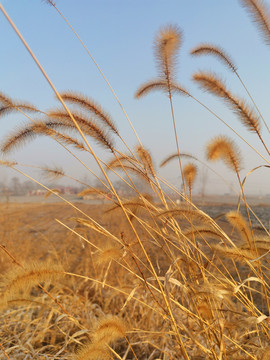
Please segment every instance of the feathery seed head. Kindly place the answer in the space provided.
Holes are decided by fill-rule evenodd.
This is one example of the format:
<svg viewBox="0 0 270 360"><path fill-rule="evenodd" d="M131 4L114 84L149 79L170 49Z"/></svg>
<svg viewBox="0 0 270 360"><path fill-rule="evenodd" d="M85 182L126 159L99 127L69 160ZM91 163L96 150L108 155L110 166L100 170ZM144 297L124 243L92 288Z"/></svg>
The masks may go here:
<svg viewBox="0 0 270 360"><path fill-rule="evenodd" d="M177 52L180 46L181 42L182 34L180 30L177 26L172 25L168 25L168 26L161 28L155 40L155 51L158 63L158 65L162 72L167 77L171 77L173 68L175 65Z"/></svg>
<svg viewBox="0 0 270 360"><path fill-rule="evenodd" d="M8 106L12 106L13 104L12 100L7 96L4 93L0 92L0 102L4 105Z"/></svg>
<svg viewBox="0 0 270 360"><path fill-rule="evenodd" d="M157 48L157 52L161 55L165 56L169 58L175 55L175 53L178 49L180 45L181 37L182 35L180 30L177 26L169 25L168 26L161 28L155 40L155 44Z"/></svg>
<svg viewBox="0 0 270 360"><path fill-rule="evenodd" d="M233 63L228 54L226 54L224 50L218 46L206 43L203 43L194 48L190 51L191 55L199 56L202 55L211 55L215 56L218 60L220 60L233 71L236 72L237 68L236 67Z"/></svg>
<svg viewBox="0 0 270 360"><path fill-rule="evenodd" d="M232 140L225 136L218 136L220 137L216 137L209 142L207 146L207 159L212 161L223 160L229 167L230 168L238 173L240 169L240 158L239 151L236 146L236 145Z"/></svg>
<svg viewBox="0 0 270 360"><path fill-rule="evenodd" d="M197 172L197 168L194 164L190 163L189 163L184 167L183 171L184 177L186 181L189 188L190 189L192 188Z"/></svg>
<svg viewBox="0 0 270 360"><path fill-rule="evenodd" d="M146 169L150 172L152 176L154 176L154 172L155 174L152 158L150 154L143 146L139 145L136 149L136 153L137 153L142 163L145 168Z"/></svg>
<svg viewBox="0 0 270 360"><path fill-rule="evenodd" d="M116 134L119 135L118 131L110 115L102 109L102 108L97 102L90 98L82 94L69 91L60 94L63 100L66 102L80 106L81 109L85 110L90 113L89 114L93 115L97 118L102 121L105 126Z"/></svg>
<svg viewBox="0 0 270 360"><path fill-rule="evenodd" d="M97 188L90 187L92 188L87 188L83 190L79 193L76 195L79 197L83 197L87 195L96 194L98 194L102 196L103 197L107 197L107 192L101 189Z"/></svg>
<svg viewBox="0 0 270 360"><path fill-rule="evenodd" d="M127 326L125 322L123 320L116 316L106 316L98 322L97 326L93 334L93 343L101 343L99 344L105 343L110 344L121 338L125 337L126 332L127 330Z"/></svg>
<svg viewBox="0 0 270 360"><path fill-rule="evenodd" d="M2 297L7 301L13 299L21 293L25 294L29 292L33 286L36 286L43 282L50 283L60 277L64 275L64 271L61 265L53 263L50 261L45 262L38 262L26 263L24 267L22 268L17 267L5 273L1 278L0 285L4 290Z"/></svg>
<svg viewBox="0 0 270 360"><path fill-rule="evenodd" d="M165 158L160 165L160 167L163 167L164 166L172 160L176 159L180 156L179 155L178 153L173 153L175 154L172 154ZM199 160L196 157L190 154L184 153L180 153L181 158L186 158L195 160Z"/></svg>
<svg viewBox="0 0 270 360"><path fill-rule="evenodd" d="M236 247L232 248L230 247L226 247L219 245L212 244L212 249L222 256L224 257L230 258L243 263L246 263L246 260L253 260L257 258L258 254L256 250L252 249L243 249Z"/></svg>
<svg viewBox="0 0 270 360"><path fill-rule="evenodd" d="M226 214L226 217L229 222L236 228L239 233L241 237L249 246L251 249L251 239L252 237L250 229L246 221L242 215L238 212L234 211L230 211L230 212Z"/></svg>
<svg viewBox="0 0 270 360"><path fill-rule="evenodd" d="M85 135L88 135L95 139L98 143L104 146L109 149L113 152L113 143L108 134L100 127L93 121L90 118L79 112L72 112L72 115ZM77 130L70 116L64 111L56 109L57 110L52 110L48 112L48 116L53 119L53 121L57 120L58 124L63 124L63 126L68 126L76 130Z"/></svg>
<svg viewBox="0 0 270 360"><path fill-rule="evenodd" d="M212 73L202 72L193 74L193 80L197 82L203 90L205 90L223 99L232 109L238 116L243 125L246 126L249 131L257 133L260 137L260 119L250 106L242 99L234 95L227 89L225 84L216 74Z"/></svg>
<svg viewBox="0 0 270 360"><path fill-rule="evenodd" d="M269 8L263 0L240 0L243 6L243 7L248 8L247 9L252 17L254 22L258 25L259 29L261 32L267 45L270 45L270 10Z"/></svg>
<svg viewBox="0 0 270 360"><path fill-rule="evenodd" d="M102 344L90 343L83 346L79 349L74 357L74 360L105 360L110 359L110 355L108 349L105 344Z"/></svg>
<svg viewBox="0 0 270 360"><path fill-rule="evenodd" d="M0 165L10 167L17 165L17 162L8 161L0 160Z"/></svg>
<svg viewBox="0 0 270 360"><path fill-rule="evenodd" d="M228 90L226 88L224 83L215 73L207 72L200 71L200 72L193 74L193 80L197 82L203 90L208 91L215 95L220 97L224 97L229 94Z"/></svg>
<svg viewBox="0 0 270 360"><path fill-rule="evenodd" d="M108 247L104 249L98 254L97 261L97 263L101 265L107 265L110 261L115 260L119 260L123 256L123 252L122 249L114 247Z"/></svg>
<svg viewBox="0 0 270 360"><path fill-rule="evenodd" d="M44 176L48 178L53 180L58 179L64 176L66 176L65 175L64 171L60 168L54 168L43 167L42 170Z"/></svg>

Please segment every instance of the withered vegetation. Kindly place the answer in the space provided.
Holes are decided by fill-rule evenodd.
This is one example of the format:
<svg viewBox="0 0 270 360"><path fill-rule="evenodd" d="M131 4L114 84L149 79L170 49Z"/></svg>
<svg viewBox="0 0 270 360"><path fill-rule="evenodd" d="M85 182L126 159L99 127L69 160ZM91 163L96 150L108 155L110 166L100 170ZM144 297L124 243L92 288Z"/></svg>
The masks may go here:
<svg viewBox="0 0 270 360"><path fill-rule="evenodd" d="M0 357L8 359L72 359L77 360L130 359L194 359L229 360L269 359L270 330L269 325L270 298L269 277L270 234L266 226L257 218L245 195L245 178L261 167L254 168L244 177L241 172L243 159L234 140L224 135L213 138L206 146L206 158L211 162L222 160L237 178L239 202L221 216L211 218L194 199L194 190L203 165L212 168L195 156L180 150L174 107L175 94L187 95L187 101L196 100L220 120L216 113L194 97L177 82L178 52L184 39L179 26L169 25L160 29L154 41L154 53L158 71L157 77L140 86L135 95L137 100L155 90L162 90L168 96L177 152L165 157L160 166L164 166L177 158L181 175L175 187L160 175L150 150L137 138L137 145L129 147L121 135L110 114L95 100L86 95L74 91L55 92L61 106L42 111L29 103L12 99L0 92L0 116L15 115L26 116L28 121L4 136L1 148L3 156L41 136L46 136L57 142L93 176L95 184L69 176L61 166L31 166L42 173L42 181L31 179L46 190L41 202L24 204L0 201L0 303L1 315L0 338ZM194 73L193 78L200 87L223 100L269 154L264 137L264 125L269 129L255 102L246 88L252 104L229 89L223 80L213 72L202 71ZM269 44L270 15L267 5L261 0L240 0L259 26L265 40ZM204 43L191 50L192 55L210 55L216 57L236 75L245 87L230 56L220 46ZM76 198L65 197L58 188L42 183L56 178L66 178L80 184L81 189ZM3 158L0 165L30 177L23 169L30 166ZM89 156L99 169L95 173L85 160ZM54 10L71 26L53 2L47 0ZM110 152L96 151L96 145ZM62 202L52 202L52 197L58 198ZM258 155L267 159L254 148ZM109 153L111 158L102 158Z"/></svg>

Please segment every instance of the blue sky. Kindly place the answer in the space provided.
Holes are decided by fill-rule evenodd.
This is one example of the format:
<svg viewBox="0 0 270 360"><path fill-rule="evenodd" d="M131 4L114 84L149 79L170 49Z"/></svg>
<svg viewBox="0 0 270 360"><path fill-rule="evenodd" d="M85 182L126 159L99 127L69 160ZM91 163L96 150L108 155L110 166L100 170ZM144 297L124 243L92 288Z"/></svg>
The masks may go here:
<svg viewBox="0 0 270 360"><path fill-rule="evenodd" d="M211 42L222 46L232 57L238 66L239 72L255 99L266 119L270 119L270 111L268 105L270 75L269 71L270 49L265 45L256 27L252 22L247 12L237 0L216 1L210 0L90 0L57 0L56 5L72 24L107 77L128 114L145 147L149 149L157 166L165 156L176 151L168 99L163 94L153 93L140 100L134 100L134 93L141 83L158 76L153 51L153 39L158 30L166 24L177 24L183 31L183 42L180 50L177 71L177 80L193 94L221 116L264 155L264 151L254 135L247 132L236 117L219 100L208 94L202 92L191 80L192 73L200 69L215 71L225 79L228 86L238 95L246 96L237 79L216 60L209 57L193 58L189 55L190 49L202 42ZM2 4L25 38L58 90L73 90L81 92L95 99L112 115L121 133L131 147L136 145L136 139L119 106L96 68L78 41L54 9L44 1L22 0L2 0ZM44 110L58 105L52 91L29 55L4 17L0 13L1 51L1 65L0 69L1 91L16 99L27 100ZM209 139L218 134L226 134L236 140L240 148L244 162L242 177L254 167L265 163L223 125L211 115L190 99L175 97L174 104L181 151L191 153L205 161L205 145ZM83 177L85 170L49 139L39 138L9 155L9 159L15 159L21 162L51 166L61 164L72 176ZM252 175L247 183L247 190L251 193L268 193L269 176L266 170L259 170L258 175ZM25 121L19 116L12 115L1 120L0 142L8 132ZM209 172L206 191L211 192L228 192L228 188ZM178 163L172 163L160 173L175 184L179 181ZM228 181L234 183L234 177L221 164L211 164L212 167L221 172ZM98 148L97 152L102 159L109 159L109 155ZM95 170L94 161L83 156L83 160ZM6 170L0 169L0 179L8 175ZM270 135L264 130L265 141L269 143ZM195 188L200 191L200 179Z"/></svg>

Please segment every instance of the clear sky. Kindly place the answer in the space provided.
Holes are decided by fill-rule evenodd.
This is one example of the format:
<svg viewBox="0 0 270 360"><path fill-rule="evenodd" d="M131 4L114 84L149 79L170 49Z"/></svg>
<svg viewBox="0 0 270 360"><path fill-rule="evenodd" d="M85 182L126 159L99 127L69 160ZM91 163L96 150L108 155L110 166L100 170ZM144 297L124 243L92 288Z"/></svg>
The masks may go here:
<svg viewBox="0 0 270 360"><path fill-rule="evenodd" d="M209 57L192 58L189 54L190 49L202 42L210 42L221 46L232 56L240 73L266 120L270 118L269 95L270 71L270 48L265 45L257 28L238 0L58 0L56 4L78 33L107 77L127 112L144 146L150 150L157 167L166 156L176 151L168 99L165 95L155 92L140 100L134 99L134 93L141 83L158 76L153 51L153 39L160 27L169 24L177 24L184 33L177 69L177 81L217 113L266 157L265 151L254 134L248 133L235 116L220 100L203 92L190 79L196 70L211 70L222 76L235 94L246 96L237 79L216 60ZM71 31L53 7L44 1L32 0L1 0L2 4L25 38L58 90L75 90L94 98L111 114L123 136L130 146L136 145L136 139L123 113L97 69ZM43 110L56 106L57 102L52 91L33 61L2 14L0 14L1 50L0 90L13 98L31 102ZM265 163L218 120L192 100L178 96L173 98L181 151L190 153L205 161L205 145L214 135L225 134L230 136L238 143L243 159L242 177L254 167ZM86 171L50 139L40 138L11 153L7 158L17 160L23 163L52 166L60 164L70 175L82 178ZM248 192L258 194L269 193L270 172L266 169L250 176L247 185ZM1 140L15 127L26 121L19 116L13 115L1 119ZM217 177L208 172L206 189L208 193L229 191L227 186ZM179 180L178 162L173 162L159 172L176 185ZM223 174L229 183L235 183L233 175L220 164L209 164L217 171ZM110 156L98 147L98 155L106 161ZM94 161L83 156L83 160L95 170ZM0 168L0 180L8 177L7 171ZM263 135L269 145L270 136L264 129ZM195 189L200 192L200 174Z"/></svg>

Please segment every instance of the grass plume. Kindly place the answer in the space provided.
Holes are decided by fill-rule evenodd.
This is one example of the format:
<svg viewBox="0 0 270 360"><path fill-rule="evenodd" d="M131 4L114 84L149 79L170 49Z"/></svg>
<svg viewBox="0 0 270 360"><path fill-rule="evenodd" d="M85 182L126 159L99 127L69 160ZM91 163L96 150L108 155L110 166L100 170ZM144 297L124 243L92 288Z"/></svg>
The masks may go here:
<svg viewBox="0 0 270 360"><path fill-rule="evenodd" d="M219 78L213 73L200 72L193 75L193 80L197 82L203 89L208 91L213 94L225 100L238 116L243 124L249 131L254 132L261 138L261 133L260 120L258 116L254 112L246 103L245 101L232 94L226 87L223 81Z"/></svg>
<svg viewBox="0 0 270 360"><path fill-rule="evenodd" d="M260 0L240 0L243 6L248 10L254 21L258 26L258 27L261 32L266 43L266 44L270 45L270 12L269 8L264 1Z"/></svg>
<svg viewBox="0 0 270 360"><path fill-rule="evenodd" d="M68 124L64 124L57 121L50 121L44 122L40 121L36 121L34 124L32 123L21 126L14 130L8 135L6 137L4 141L1 146L1 150L3 153L7 153L21 146L22 146L30 141L35 139L39 135L52 135L51 128L57 128L73 130L73 126Z"/></svg>
<svg viewBox="0 0 270 360"><path fill-rule="evenodd" d="M155 176L155 172L152 158L149 152L144 147L140 146L139 146L136 148L136 152L144 167L154 178Z"/></svg>
<svg viewBox="0 0 270 360"><path fill-rule="evenodd" d="M241 165L241 161L239 151L235 144L232 140L225 136L218 136L213 139L208 143L207 147L207 151L206 155L208 160L215 161L220 160L220 159L224 161L226 165L237 173L239 173Z"/></svg>
<svg viewBox="0 0 270 360"><path fill-rule="evenodd" d="M243 217L239 212L232 211L226 214L226 216L227 220L236 228L240 235L243 240L249 245L250 249L252 248L252 235L249 227L247 223Z"/></svg>
<svg viewBox="0 0 270 360"><path fill-rule="evenodd" d="M29 293L33 286L37 286L41 283L49 284L59 278L59 277L64 275L63 268L59 264L55 264L50 261L48 262L39 263L37 262L30 262L27 264L25 264L23 268L19 267L14 268L2 275L1 282L2 293L1 296L4 301L9 301L15 299L21 293L25 294Z"/></svg>
<svg viewBox="0 0 270 360"><path fill-rule="evenodd" d="M89 343L80 348L79 349L74 357L74 360L107 360L111 358L110 355L109 351L106 345L103 344Z"/></svg>
<svg viewBox="0 0 270 360"><path fill-rule="evenodd" d="M184 177L186 181L188 187L191 192L192 187L196 177L197 173L197 168L194 164L190 163L189 163L185 165L183 169Z"/></svg>
<svg viewBox="0 0 270 360"><path fill-rule="evenodd" d="M93 138L100 144L113 151L113 141L105 131L91 120L90 118L86 117L82 114L77 112L73 112L72 115L81 128L85 134ZM53 119L57 119L61 123L66 124L75 128L72 120L69 115L65 112L60 110L52 110L48 112L48 116Z"/></svg>
<svg viewBox="0 0 270 360"><path fill-rule="evenodd" d="M97 324L94 330L92 335L92 339L93 343L101 343L112 344L119 339L123 338L127 335L126 334L128 328L126 323L120 317L114 316L107 316L105 317L100 319Z"/></svg>
<svg viewBox="0 0 270 360"><path fill-rule="evenodd" d="M177 53L180 47L182 38L182 34L180 30L177 26L173 25L169 25L160 29L154 41L155 55L157 61L158 69L162 75L168 80L169 78L171 81L175 74L175 68L177 60Z"/></svg>
<svg viewBox="0 0 270 360"><path fill-rule="evenodd" d="M191 55L197 56L204 55L212 55L222 62L234 72L237 71L237 68L230 57L221 47L207 43L204 43L197 46L190 51Z"/></svg>
<svg viewBox="0 0 270 360"><path fill-rule="evenodd" d="M103 124L113 131L115 134L119 135L119 133L110 115L104 111L100 105L98 103L82 94L76 93L70 91L68 92L62 92L61 95L64 101L74 104L76 104L82 108L83 109L87 110L91 114L93 114L99 119L103 122Z"/></svg>
<svg viewBox="0 0 270 360"><path fill-rule="evenodd" d="M93 177L84 181L65 175L70 181L74 181L84 188L80 193L59 196L57 188L50 188L20 170L20 166L41 169L54 178L65 176L63 167L51 168L34 166L0 160L0 165L7 166L33 180L47 192L41 203L27 204L13 204L6 195L6 203L0 201L0 269L3 275L1 283L2 319L0 350L12 358L72 358L76 360L101 359L197 359L259 359L268 357L269 329L269 265L270 243L267 225L262 229L255 229L247 211L249 223L236 211L227 213L226 221L220 217L212 218L199 208L205 198L194 196L194 182L197 177L197 167L190 162L182 168L181 159L203 163L195 156L180 151L172 99L174 94L181 94L194 99L214 114L212 110L204 105L176 82L177 58L183 35L177 26L171 25L161 28L155 39L155 58L158 68L158 77L141 86L135 96L139 98L155 90L161 90L169 99L177 151L162 162L162 167L178 157L184 189L184 194L158 174L150 151L140 143L132 151L120 136L109 114L95 101L79 93L70 91L59 94L34 56L33 56L64 108L51 110L42 118L21 126L4 140L2 147L4 153L41 135L50 136L59 143L85 167ZM193 77L202 87L226 102L240 118L248 130L261 137L260 119L250 106L226 87L225 83L212 73L197 73ZM255 213L248 205L243 190L246 177L241 183L239 173L242 166L240 154L234 142L224 135L211 140L207 147L208 160L221 160L236 173L246 208ZM221 48L203 43L192 51L194 55L204 54L213 55L235 72L236 66ZM111 150L111 159L106 162L95 155L95 145ZM19 104L0 93L0 112L17 104L17 112ZM92 160L92 155L98 164L101 176L89 169L81 159ZM52 193L65 203L53 203L44 201ZM62 274L68 275L62 283L54 284ZM128 174L140 176L145 182L140 183ZM83 139L83 144L76 140L80 134ZM60 13L52 1L47 1ZM72 112L66 107L65 102L72 107ZM84 150L75 156L74 150ZM180 198L187 200L181 206ZM59 263L64 263L65 273ZM88 136L94 144L90 146ZM202 181L207 184L206 176ZM18 259L24 259L21 265Z"/></svg>

